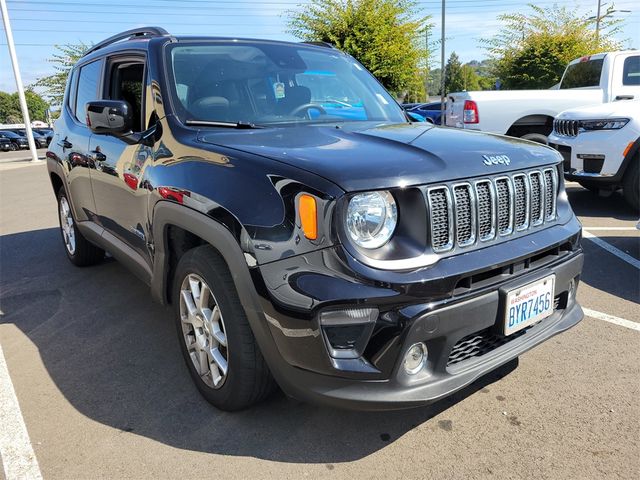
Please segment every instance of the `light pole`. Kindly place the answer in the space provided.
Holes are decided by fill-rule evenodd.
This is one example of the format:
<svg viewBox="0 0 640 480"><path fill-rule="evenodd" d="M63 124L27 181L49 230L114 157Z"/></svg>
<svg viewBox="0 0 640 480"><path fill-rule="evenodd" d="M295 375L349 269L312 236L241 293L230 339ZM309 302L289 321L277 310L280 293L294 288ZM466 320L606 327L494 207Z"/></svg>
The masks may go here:
<svg viewBox="0 0 640 480"><path fill-rule="evenodd" d="M445 58L445 0L442 0L442 15L441 20L442 24L441 39L441 101L441 118L440 120L442 127L445 123Z"/></svg>
<svg viewBox="0 0 640 480"><path fill-rule="evenodd" d="M608 8L604 14L601 14L602 0L598 0L597 8L597 12L596 16L591 16L586 20L596 20L596 29L595 33L596 39L596 46L599 46L599 39L600 35L599 33L601 20L615 13L631 13L631 10L621 10Z"/></svg>
<svg viewBox="0 0 640 480"><path fill-rule="evenodd" d="M29 146L32 157L32 161L39 162L32 131L27 104L21 77L11 28L6 4L6 0L0 0L0 8L2 12L3 21L7 39L7 43L12 63L18 95L26 131Z"/></svg>
<svg viewBox="0 0 640 480"><path fill-rule="evenodd" d="M428 39L429 33L429 27L428 23L425 27L425 86L425 103L429 102L429 58L430 56Z"/></svg>

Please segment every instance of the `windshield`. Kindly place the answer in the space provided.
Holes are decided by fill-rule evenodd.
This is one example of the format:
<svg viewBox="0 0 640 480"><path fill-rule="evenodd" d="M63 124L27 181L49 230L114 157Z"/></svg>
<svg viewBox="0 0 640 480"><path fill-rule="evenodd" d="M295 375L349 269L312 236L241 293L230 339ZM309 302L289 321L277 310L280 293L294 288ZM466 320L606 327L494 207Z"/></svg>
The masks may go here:
<svg viewBox="0 0 640 480"><path fill-rule="evenodd" d="M406 118L395 101L365 69L352 58L332 49L261 42L225 42L170 44L168 51L173 104L177 114L183 122L214 122L249 123L259 125L357 121L406 122Z"/></svg>
<svg viewBox="0 0 640 480"><path fill-rule="evenodd" d="M560 89L580 88L599 86L600 82L601 73L603 65L603 58L584 61L582 61L569 65L566 70L561 82Z"/></svg>
<svg viewBox="0 0 640 480"><path fill-rule="evenodd" d="M20 138L20 135L17 134L11 131L2 131L1 134L9 138Z"/></svg>

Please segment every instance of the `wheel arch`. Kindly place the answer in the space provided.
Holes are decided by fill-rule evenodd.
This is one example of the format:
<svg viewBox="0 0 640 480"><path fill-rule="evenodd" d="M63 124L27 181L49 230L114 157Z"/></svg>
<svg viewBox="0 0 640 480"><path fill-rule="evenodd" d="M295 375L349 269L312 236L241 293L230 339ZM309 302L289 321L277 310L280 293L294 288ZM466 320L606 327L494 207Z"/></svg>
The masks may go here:
<svg viewBox="0 0 640 480"><path fill-rule="evenodd" d="M527 115L516 120L509 128L505 134L509 136L519 137L527 133L539 133L548 136L553 129L553 123L554 117L547 114L534 114L530 115Z"/></svg>
<svg viewBox="0 0 640 480"><path fill-rule="evenodd" d="M153 298L164 304L170 303L170 290L173 270L182 254L194 247L206 244L214 248L226 263L229 270L232 275L242 303L245 308L251 307L256 300L247 296L243 298L242 290L246 292L249 285L254 291L248 266L237 238L226 225L209 216L173 202L163 201L157 203L154 208L152 228L155 251L151 287Z"/></svg>
<svg viewBox="0 0 640 480"><path fill-rule="evenodd" d="M50 172L50 178L51 184L54 192L57 196L58 191L64 186L64 183L62 179L58 174L54 172Z"/></svg>
<svg viewBox="0 0 640 480"><path fill-rule="evenodd" d="M285 366L278 352L261 306L258 292L241 246L226 226L214 219L204 214L172 202L162 201L155 204L152 229L155 242L155 258L150 288L153 298L159 301L163 304L167 304L169 298L168 291L172 282L168 265L170 253L167 249L169 242L168 233L171 228L178 228L198 238L197 243L211 245L220 255L225 262L233 280L237 293L260 349L272 373L280 384L286 379L279 374Z"/></svg>
<svg viewBox="0 0 640 480"><path fill-rule="evenodd" d="M635 141L623 159L618 172L615 177L622 179L627 169L632 162L636 157L640 162L640 137L635 140Z"/></svg>

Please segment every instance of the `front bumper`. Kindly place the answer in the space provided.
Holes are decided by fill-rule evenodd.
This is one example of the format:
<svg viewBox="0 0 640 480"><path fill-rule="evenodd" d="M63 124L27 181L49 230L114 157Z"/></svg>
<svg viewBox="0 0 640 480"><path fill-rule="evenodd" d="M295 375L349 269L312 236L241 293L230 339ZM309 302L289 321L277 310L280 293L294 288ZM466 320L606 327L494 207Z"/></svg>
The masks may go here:
<svg viewBox="0 0 640 480"><path fill-rule="evenodd" d="M593 184L616 184L620 183L623 171L622 167L625 156L624 151L629 143L634 141L637 136L633 137L634 132L625 128L617 130L607 130L581 133L574 137L563 136L552 133L549 137L549 145L557 150L563 155L564 178L570 181L587 182ZM589 159L584 157L599 157L597 168L593 169L592 165L588 165Z"/></svg>
<svg viewBox="0 0 640 480"><path fill-rule="evenodd" d="M580 306L574 302L567 309L557 311L524 334L484 355L453 368L433 369L427 379L410 383L399 371L394 378L384 381L356 381L326 376L294 368L289 372L286 384L282 385L286 392L295 397L337 407L364 410L390 410L416 407L426 405L442 399L467 386L484 375L509 362L537 345L577 324L583 317L583 312ZM439 320L452 320L446 328L469 328L464 319L495 319L497 299L482 298L477 301L455 307ZM462 330L454 330L450 332L438 332L444 337L433 339L430 343L444 343L445 347L438 358L428 360L436 364L443 363L445 349ZM428 321L428 316L415 324L411 332L411 337L426 339L420 332ZM480 317L477 307L488 315Z"/></svg>
<svg viewBox="0 0 640 480"><path fill-rule="evenodd" d="M584 260L579 245L579 225L575 218L567 224L554 227L511 243L511 248L506 251L504 245L444 261L430 272L432 278L403 285L354 283L346 275L340 276L332 248L298 258L298 267L293 266L294 258L261 267L264 284L262 306L280 361L270 367L283 390L293 397L340 407L370 410L400 409L428 404L463 388L485 374L510 361L538 344L578 323L583 317L581 308L567 292L572 281L577 285ZM317 320L317 312L329 308L367 307L375 305L380 309L380 315L374 332L361 358L353 359L335 359L328 354L327 338ZM500 292L526 284L551 274L556 274L555 294L558 305L553 315L518 334L502 338L497 331L503 317ZM429 352L426 370L415 376L408 376L402 367L402 360L409 347L416 342L425 342ZM492 263L501 274L490 278L478 276L473 289L460 288L459 268L466 266L468 272L477 269L481 262ZM546 245L542 251L536 252L534 245ZM548 244L551 237L556 239L555 245ZM306 273L299 274L301 264ZM293 285L286 295L287 285Z"/></svg>

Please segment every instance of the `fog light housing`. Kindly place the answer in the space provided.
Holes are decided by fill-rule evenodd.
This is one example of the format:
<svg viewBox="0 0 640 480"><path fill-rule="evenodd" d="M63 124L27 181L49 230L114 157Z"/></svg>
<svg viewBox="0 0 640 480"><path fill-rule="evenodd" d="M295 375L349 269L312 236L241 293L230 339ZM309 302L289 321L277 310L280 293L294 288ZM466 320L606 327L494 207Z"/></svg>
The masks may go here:
<svg viewBox="0 0 640 480"><path fill-rule="evenodd" d="M421 371L425 367L428 353L427 346L421 342L412 345L408 350L405 356L403 364L405 372L410 375L414 375Z"/></svg>
<svg viewBox="0 0 640 480"><path fill-rule="evenodd" d="M371 336L379 312L377 308L349 308L349 309L325 311L320 313L319 321L330 356L334 358L357 358L361 356Z"/></svg>

